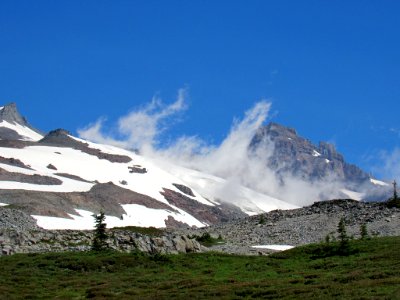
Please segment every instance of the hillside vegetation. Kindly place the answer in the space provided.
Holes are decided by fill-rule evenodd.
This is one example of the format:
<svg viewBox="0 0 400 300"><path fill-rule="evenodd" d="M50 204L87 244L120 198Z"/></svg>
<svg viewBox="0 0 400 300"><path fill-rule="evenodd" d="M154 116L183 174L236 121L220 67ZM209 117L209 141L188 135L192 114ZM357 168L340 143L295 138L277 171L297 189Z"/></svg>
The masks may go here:
<svg viewBox="0 0 400 300"><path fill-rule="evenodd" d="M240 256L212 253L177 255L145 255L140 253L90 252L73 252L38 254L18 254L0 258L2 269L0 280L0 299L40 298L79 299L85 298L146 299L187 299L191 297L196 299L295 298L314 299L318 298L389 299L400 299L400 237L385 237L362 241L350 241L352 253L347 256L331 254L323 255L324 244L304 246L269 256Z"/></svg>

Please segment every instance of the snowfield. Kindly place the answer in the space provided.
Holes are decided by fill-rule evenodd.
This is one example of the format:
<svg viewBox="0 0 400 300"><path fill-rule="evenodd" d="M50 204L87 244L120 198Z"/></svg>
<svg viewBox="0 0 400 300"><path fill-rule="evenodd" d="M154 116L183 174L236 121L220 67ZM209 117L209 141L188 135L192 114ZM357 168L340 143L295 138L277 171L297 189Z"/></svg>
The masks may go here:
<svg viewBox="0 0 400 300"><path fill-rule="evenodd" d="M254 245L256 246L252 246L252 248L261 249L266 249L278 251L283 251L288 250L294 248L294 246L286 245Z"/></svg>
<svg viewBox="0 0 400 300"><path fill-rule="evenodd" d="M186 223L191 226L203 227L207 225L207 224L202 223L180 209L179 214L167 210L153 209L145 207L141 205L133 204L126 204L122 206L126 212L119 218L112 216L106 216L105 222L108 228L128 226L151 227L164 228L166 226L164 221L170 216L174 217L178 221ZM32 215L37 221L37 225L45 229L65 229L86 230L90 230L94 229L94 221L93 214L95 213L85 210L75 209L78 215L68 214L72 219L44 216Z"/></svg>
<svg viewBox="0 0 400 300"><path fill-rule="evenodd" d="M376 185L383 186L389 186L389 184L385 182L378 180L370 178L372 179L370 179L371 183L372 183Z"/></svg>
<svg viewBox="0 0 400 300"><path fill-rule="evenodd" d="M2 121L1 123L0 121L0 127L4 127L12 130L18 133L19 135L23 137L23 140L28 141L38 141L43 138L43 136L27 127L23 126L19 124L13 124L6 121Z"/></svg>

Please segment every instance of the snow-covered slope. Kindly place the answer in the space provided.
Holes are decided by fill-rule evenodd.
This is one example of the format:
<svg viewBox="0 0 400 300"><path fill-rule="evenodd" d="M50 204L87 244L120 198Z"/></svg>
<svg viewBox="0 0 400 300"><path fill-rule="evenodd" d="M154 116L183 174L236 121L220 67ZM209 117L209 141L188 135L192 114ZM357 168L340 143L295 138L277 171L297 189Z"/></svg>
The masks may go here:
<svg viewBox="0 0 400 300"><path fill-rule="evenodd" d="M120 226L153 226L158 227L187 225L200 227L229 218L259 213L276 209L288 209L294 206L238 185L234 187L236 191L234 197L228 193L230 183L221 178L144 157L133 152L107 145L96 144L74 137L64 130L55 130L44 136L36 128L32 128L18 112L14 103L0 108L0 139L4 141L0 146L0 197L3 204L13 204L25 208L37 221L39 226L48 229L93 229L93 215L101 209L106 211L106 221L109 227ZM231 205L223 205L226 201Z"/></svg>
<svg viewBox="0 0 400 300"><path fill-rule="evenodd" d="M23 148L14 148L0 147L0 157L17 160L25 167L0 162L0 168L13 174L24 174L30 176L38 175L57 179L61 184L39 184L9 180L0 180L0 190L20 190L63 193L82 192L88 192L98 183L104 183L111 182L115 185L150 197L173 208L171 209L155 209L136 204L128 204L122 205L125 212L120 218L108 215L106 221L109 227L131 225L165 227L165 221L170 215L176 221L199 227L209 225L203 220L198 220L183 209L172 205L161 193L165 188L181 194L177 185L185 186L191 189L193 196L186 196L204 206L215 207L223 201L228 201L238 207L244 212L249 215L276 209L289 209L295 207L287 203L258 193L243 187L235 187L240 190L238 198L225 199L221 196L227 187L226 181L220 178L192 170L171 165L163 164L164 169L159 167L157 162L151 160L129 151L110 146L90 143L73 137L67 136L81 142L87 143L92 149L97 149L104 153L129 157L130 162L115 162L95 156L73 148L35 145L27 146ZM70 218L63 218L51 216L35 215L39 226L48 229L89 229L93 227L92 211L88 211L75 207L76 214L68 214ZM132 166L140 170L146 170L146 173L132 172Z"/></svg>
<svg viewBox="0 0 400 300"><path fill-rule="evenodd" d="M21 136L21 140L28 141L38 141L44 137L40 134L34 131L28 127L20 125L21 124L13 124L6 121L2 121L1 123L0 121L0 128L6 128L14 132L20 136Z"/></svg>
<svg viewBox="0 0 400 300"><path fill-rule="evenodd" d="M165 162L158 162L170 171L169 172L180 179L187 185L192 187L205 197L215 202L228 202L234 204L247 214L249 215L253 215L278 209L293 209L298 207L294 205L264 194L262 194L238 184L236 182L232 183L222 178L194 170L170 164L164 161ZM230 192L234 189L234 193Z"/></svg>

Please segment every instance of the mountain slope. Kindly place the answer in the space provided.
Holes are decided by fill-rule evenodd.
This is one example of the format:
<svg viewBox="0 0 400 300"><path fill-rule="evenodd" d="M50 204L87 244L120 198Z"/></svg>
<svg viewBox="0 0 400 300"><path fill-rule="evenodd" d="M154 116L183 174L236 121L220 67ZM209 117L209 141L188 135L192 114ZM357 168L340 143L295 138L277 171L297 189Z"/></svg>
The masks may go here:
<svg viewBox="0 0 400 300"><path fill-rule="evenodd" d="M172 165L167 166L132 152L111 146L96 144L74 137L67 131L60 129L52 131L44 136L28 124L25 118L21 117L14 104L2 108L3 118L0 126L0 203L15 205L36 218L40 227L51 229L88 229L93 228L92 214L104 209L107 216L106 221L109 227L133 225L138 226L174 227L187 225L200 227L225 220L276 209L294 208L294 206L279 200L259 194L243 187L238 187L243 191L241 198L222 197L220 192L226 184L223 179ZM10 123L13 127L13 135L3 128L11 128ZM202 181L207 177L207 182Z"/></svg>

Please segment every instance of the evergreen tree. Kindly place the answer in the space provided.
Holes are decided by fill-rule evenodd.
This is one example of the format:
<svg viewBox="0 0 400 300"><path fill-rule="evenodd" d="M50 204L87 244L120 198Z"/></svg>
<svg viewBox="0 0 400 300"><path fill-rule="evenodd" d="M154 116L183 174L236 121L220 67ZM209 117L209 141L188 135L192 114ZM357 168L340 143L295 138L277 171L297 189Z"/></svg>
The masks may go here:
<svg viewBox="0 0 400 300"><path fill-rule="evenodd" d="M261 214L259 220L259 224L261 224L261 225L266 223L266 222L265 218L263 214Z"/></svg>
<svg viewBox="0 0 400 300"><path fill-rule="evenodd" d="M93 216L95 220L95 230L92 245L92 250L95 251L103 251L108 249L107 240L108 236L106 232L106 223L104 223L105 219L105 215L104 211L99 211L101 212L97 215L93 215Z"/></svg>
<svg viewBox="0 0 400 300"><path fill-rule="evenodd" d="M340 254L345 255L349 254L350 250L349 238L346 230L344 218L341 218L339 224L338 223L339 242L339 249L338 249Z"/></svg>
<svg viewBox="0 0 400 300"><path fill-rule="evenodd" d="M360 235L362 240L365 240L369 238L369 237L366 224L365 223L361 225L360 228Z"/></svg>
<svg viewBox="0 0 400 300"><path fill-rule="evenodd" d="M396 180L394 180L393 185L393 200L397 200L398 199L397 192L397 184Z"/></svg>
<svg viewBox="0 0 400 300"><path fill-rule="evenodd" d="M400 208L400 198L398 198L397 191L397 183L394 179L393 184L393 197L388 199L387 204L388 207L391 208L395 207Z"/></svg>

